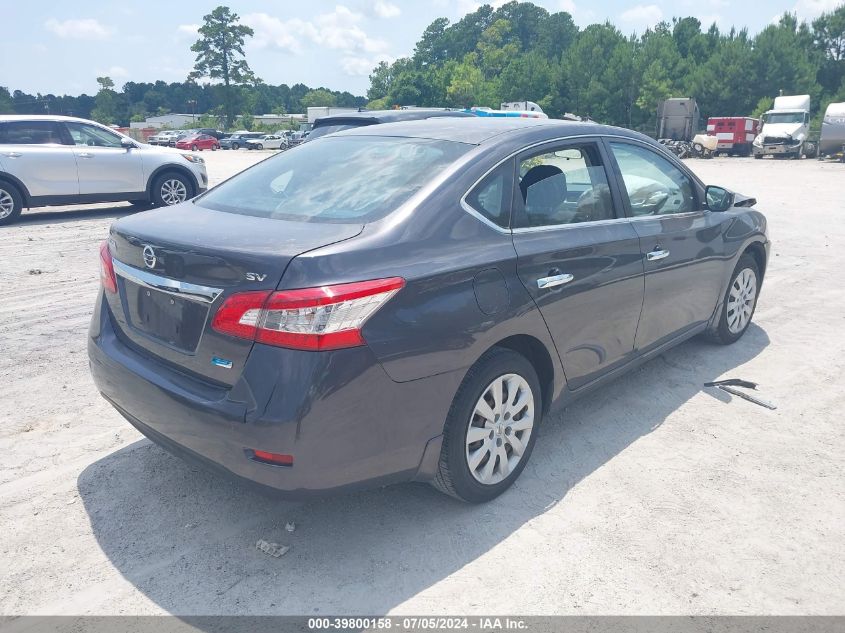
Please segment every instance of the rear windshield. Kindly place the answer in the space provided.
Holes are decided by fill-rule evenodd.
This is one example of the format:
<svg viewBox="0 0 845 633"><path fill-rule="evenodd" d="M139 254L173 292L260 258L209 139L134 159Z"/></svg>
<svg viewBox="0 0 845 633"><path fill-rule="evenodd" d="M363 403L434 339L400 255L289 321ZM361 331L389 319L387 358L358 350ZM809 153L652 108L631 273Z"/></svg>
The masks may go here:
<svg viewBox="0 0 845 633"><path fill-rule="evenodd" d="M326 138L304 144L264 161L214 188L197 200L196 204L212 209L246 215L287 220L338 223L359 222L364 223L378 219L395 210L441 171L473 146L467 144L438 140L366 136L342 137Z"/></svg>

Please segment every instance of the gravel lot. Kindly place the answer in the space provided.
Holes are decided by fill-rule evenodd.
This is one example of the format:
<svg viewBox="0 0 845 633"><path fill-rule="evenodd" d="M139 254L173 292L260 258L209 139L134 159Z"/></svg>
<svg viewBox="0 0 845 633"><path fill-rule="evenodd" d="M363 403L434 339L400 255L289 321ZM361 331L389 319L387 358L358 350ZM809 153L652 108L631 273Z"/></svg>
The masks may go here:
<svg viewBox="0 0 845 633"><path fill-rule="evenodd" d="M85 349L88 321L98 287L97 248L112 221L131 210L125 205L26 211L20 224L0 229L0 461L0 614L456 614L842 614L845 610L845 429L845 282L845 165L724 158L690 163L704 179L756 196L769 219L774 248L754 324L739 344L723 348L696 341L688 342L546 421L528 467L513 489L495 502L479 507L461 505L422 484L405 485L304 504L283 503L182 463L145 440L99 397L89 376ZM778 404L776 412L701 387L718 377L740 377L762 383L762 396ZM264 152L204 152L213 184L266 156ZM255 548L258 538L291 545L286 557L272 559ZM285 532L287 521L296 522L296 532Z"/></svg>

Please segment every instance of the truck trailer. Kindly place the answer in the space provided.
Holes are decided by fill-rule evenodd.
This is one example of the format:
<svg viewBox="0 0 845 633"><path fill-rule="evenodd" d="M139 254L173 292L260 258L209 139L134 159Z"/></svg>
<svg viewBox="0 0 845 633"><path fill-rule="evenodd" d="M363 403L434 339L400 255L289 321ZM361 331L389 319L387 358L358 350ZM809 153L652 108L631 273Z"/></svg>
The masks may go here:
<svg viewBox="0 0 845 633"><path fill-rule="evenodd" d="M845 162L845 102L841 103L831 103L826 110L822 123L819 145L819 158L838 156Z"/></svg>
<svg viewBox="0 0 845 633"><path fill-rule="evenodd" d="M720 153L736 154L742 156L750 156L752 152L753 142L759 133L760 120L750 117L710 117L707 124L707 135L717 138L715 152Z"/></svg>
<svg viewBox="0 0 845 633"><path fill-rule="evenodd" d="M657 120L657 138L676 141L691 141L698 130L700 114L697 102L692 98L672 98L659 102Z"/></svg>

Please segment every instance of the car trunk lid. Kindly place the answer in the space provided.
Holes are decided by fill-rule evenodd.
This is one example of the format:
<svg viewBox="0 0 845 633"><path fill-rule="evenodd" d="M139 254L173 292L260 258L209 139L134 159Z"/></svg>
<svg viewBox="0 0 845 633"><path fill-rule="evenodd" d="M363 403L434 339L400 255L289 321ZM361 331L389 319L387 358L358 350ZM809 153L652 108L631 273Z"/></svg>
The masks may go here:
<svg viewBox="0 0 845 633"><path fill-rule="evenodd" d="M252 345L252 341L225 336L210 329L214 313L228 295L236 292L272 290L277 287L290 260L302 253L359 235L363 225L297 222L240 215L207 209L190 202L123 218L112 227L109 243L119 291L107 297L120 337L136 350L153 355L175 368L216 383L233 385L239 377Z"/></svg>

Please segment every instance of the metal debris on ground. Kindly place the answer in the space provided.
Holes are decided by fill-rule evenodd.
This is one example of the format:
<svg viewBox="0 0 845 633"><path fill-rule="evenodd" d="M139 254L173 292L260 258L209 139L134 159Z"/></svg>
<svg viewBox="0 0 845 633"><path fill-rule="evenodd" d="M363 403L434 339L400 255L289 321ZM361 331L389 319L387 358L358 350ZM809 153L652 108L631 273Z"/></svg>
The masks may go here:
<svg viewBox="0 0 845 633"><path fill-rule="evenodd" d="M727 379L723 380L704 383L704 387L713 387L768 409L773 410L777 409L776 405L770 402L745 393L735 387L740 387L753 390L757 390L758 384L753 382L740 379Z"/></svg>
<svg viewBox="0 0 845 633"><path fill-rule="evenodd" d="M290 547L276 543L271 543L259 538L256 544L256 548L268 555L273 557L278 558L286 554Z"/></svg>
<svg viewBox="0 0 845 633"><path fill-rule="evenodd" d="M292 533L295 531L296 527L294 522L287 522L285 525L285 530L290 533Z"/></svg>

